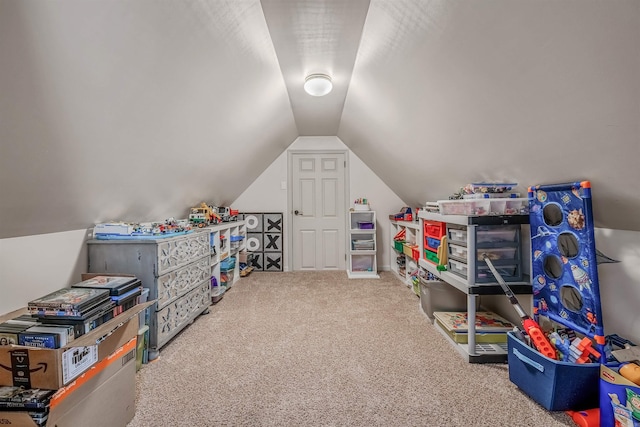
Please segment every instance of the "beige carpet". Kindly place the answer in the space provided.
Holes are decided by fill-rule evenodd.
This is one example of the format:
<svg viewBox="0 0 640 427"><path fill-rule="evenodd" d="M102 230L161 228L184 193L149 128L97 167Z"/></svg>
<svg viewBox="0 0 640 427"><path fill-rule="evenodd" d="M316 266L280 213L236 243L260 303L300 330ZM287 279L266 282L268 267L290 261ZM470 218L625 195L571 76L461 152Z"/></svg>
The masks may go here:
<svg viewBox="0 0 640 427"><path fill-rule="evenodd" d="M137 411L129 427L148 426L483 426L546 427L575 425L565 413L550 413L530 399L508 380L508 365L469 364L431 324L420 308L419 298L389 273L382 273L379 280L351 280L342 272L254 273L238 282L212 310L198 319L161 350L160 357L138 372Z"/></svg>

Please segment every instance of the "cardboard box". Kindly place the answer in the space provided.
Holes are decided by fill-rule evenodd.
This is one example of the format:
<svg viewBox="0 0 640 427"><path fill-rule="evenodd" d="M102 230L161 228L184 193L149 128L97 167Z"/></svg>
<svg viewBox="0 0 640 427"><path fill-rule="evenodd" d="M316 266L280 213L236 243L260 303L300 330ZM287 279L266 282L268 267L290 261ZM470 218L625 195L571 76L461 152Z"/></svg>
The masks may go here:
<svg viewBox="0 0 640 427"><path fill-rule="evenodd" d="M579 410L597 408L599 400L599 388L600 364L596 363L579 364L554 360L543 355L516 337L512 332L507 332L509 379L526 394L546 409L552 411Z"/></svg>
<svg viewBox="0 0 640 427"><path fill-rule="evenodd" d="M16 345L0 346L0 385L17 386L55 390L59 389L69 383L96 363L108 356L137 335L139 327L138 322L138 313L154 303L153 301L137 305L96 328L90 332L74 340L66 346L58 349L48 349L20 346ZM0 317L0 322L28 313L25 307Z"/></svg>
<svg viewBox="0 0 640 427"><path fill-rule="evenodd" d="M612 427L620 425L625 425L620 422L616 423L614 419L614 411L617 417L625 419L630 414L625 414L625 408L627 404L627 388L640 395L640 386L622 377L616 370L601 364L600 371L600 427ZM627 420L627 425L640 426L640 421L631 416L631 420ZM612 395L616 395L620 404L615 406L615 411L612 402Z"/></svg>
<svg viewBox="0 0 640 427"><path fill-rule="evenodd" d="M113 353L94 365L67 386L58 390L51 399L49 416L47 422L47 426L66 427L72 427L89 424L95 427L107 427L126 426L135 415L135 360L136 338L132 338ZM30 427L37 427L27 412L0 412L0 424L15 425Z"/></svg>

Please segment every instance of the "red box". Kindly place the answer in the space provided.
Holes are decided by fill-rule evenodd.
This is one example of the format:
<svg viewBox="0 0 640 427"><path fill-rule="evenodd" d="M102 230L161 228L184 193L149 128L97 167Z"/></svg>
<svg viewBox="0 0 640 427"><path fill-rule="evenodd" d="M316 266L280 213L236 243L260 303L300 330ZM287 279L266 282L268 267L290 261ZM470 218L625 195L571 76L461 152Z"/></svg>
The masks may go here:
<svg viewBox="0 0 640 427"><path fill-rule="evenodd" d="M439 239L446 235L446 223L438 221L424 220L424 232L425 236L434 238Z"/></svg>

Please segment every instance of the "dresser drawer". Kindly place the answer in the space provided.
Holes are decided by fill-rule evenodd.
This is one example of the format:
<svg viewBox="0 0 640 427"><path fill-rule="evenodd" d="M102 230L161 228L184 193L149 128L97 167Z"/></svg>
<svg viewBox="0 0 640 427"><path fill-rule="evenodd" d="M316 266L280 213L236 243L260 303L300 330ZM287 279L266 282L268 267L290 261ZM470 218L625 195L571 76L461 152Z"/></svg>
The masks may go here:
<svg viewBox="0 0 640 427"><path fill-rule="evenodd" d="M197 232L196 233L187 235L178 239L173 239L166 241L160 241L157 246L157 264L155 273L158 277L173 269L180 267L189 263L196 259L210 254L210 250L209 233Z"/></svg>
<svg viewBox="0 0 640 427"><path fill-rule="evenodd" d="M152 314L155 328L151 330L156 332L150 336L150 343L152 348L160 348L182 329L182 328L206 309L211 304L210 286L210 282L205 282L181 297L173 301L160 310Z"/></svg>
<svg viewBox="0 0 640 427"><path fill-rule="evenodd" d="M204 281L209 281L211 277L211 270L209 257L205 257L181 268L179 268L157 278L157 287L150 292L157 291L157 295L151 295L151 298L158 298L157 307L160 309L175 299L188 292Z"/></svg>

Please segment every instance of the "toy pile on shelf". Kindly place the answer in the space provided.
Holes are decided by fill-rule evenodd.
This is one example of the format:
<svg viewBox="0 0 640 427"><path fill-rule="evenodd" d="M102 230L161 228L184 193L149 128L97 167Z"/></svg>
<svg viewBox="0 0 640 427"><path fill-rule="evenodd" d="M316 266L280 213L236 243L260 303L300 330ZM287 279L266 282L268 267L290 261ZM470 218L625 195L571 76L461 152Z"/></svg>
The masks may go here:
<svg viewBox="0 0 640 427"><path fill-rule="evenodd" d="M190 208L189 221L196 227L201 228L208 225L214 225L219 223L236 221L238 219L239 211L226 207L218 207L210 205L204 202L199 205L201 206Z"/></svg>
<svg viewBox="0 0 640 427"><path fill-rule="evenodd" d="M412 208L408 207L402 207L399 213L389 215L389 219L393 221L412 221L417 220L417 212L415 216L413 215Z"/></svg>
<svg viewBox="0 0 640 427"><path fill-rule="evenodd" d="M181 235L191 232L192 228L188 220L184 219L178 220L170 218L162 222L143 222L139 223L127 222L115 222L99 223L94 226L93 231L94 238L99 239L122 239L167 237Z"/></svg>
<svg viewBox="0 0 640 427"><path fill-rule="evenodd" d="M120 239L153 239L167 237L172 237L189 233L195 228L200 228L225 222L237 221L239 212L228 207L215 207L203 202L197 207L190 208L188 218L182 219L169 218L162 222L132 222L118 221L101 223L97 223L94 227L93 232L94 238L103 240Z"/></svg>

